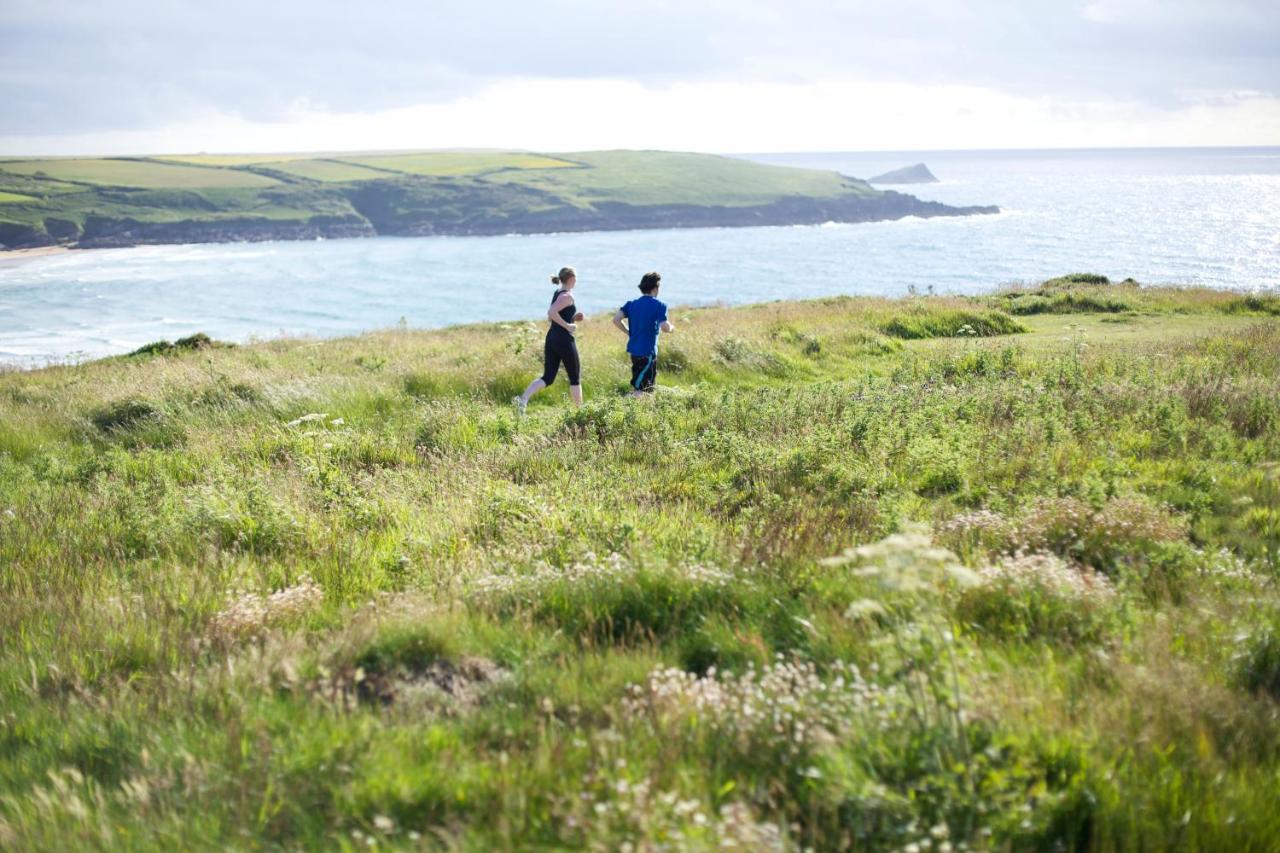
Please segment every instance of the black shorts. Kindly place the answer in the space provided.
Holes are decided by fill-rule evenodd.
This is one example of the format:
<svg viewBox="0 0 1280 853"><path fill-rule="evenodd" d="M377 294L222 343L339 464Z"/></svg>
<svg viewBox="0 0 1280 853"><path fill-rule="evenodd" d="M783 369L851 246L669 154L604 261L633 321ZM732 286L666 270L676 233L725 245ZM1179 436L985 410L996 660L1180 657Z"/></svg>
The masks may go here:
<svg viewBox="0 0 1280 853"><path fill-rule="evenodd" d="M654 390L658 365L656 355L650 356L633 356L631 357L632 367L632 374L631 385L634 390L652 393Z"/></svg>
<svg viewBox="0 0 1280 853"><path fill-rule="evenodd" d="M549 334L544 345L544 370L541 378L545 385L550 386L554 381L558 373L560 365L563 364L571 386L580 386L580 362L575 339L566 332L562 334Z"/></svg>

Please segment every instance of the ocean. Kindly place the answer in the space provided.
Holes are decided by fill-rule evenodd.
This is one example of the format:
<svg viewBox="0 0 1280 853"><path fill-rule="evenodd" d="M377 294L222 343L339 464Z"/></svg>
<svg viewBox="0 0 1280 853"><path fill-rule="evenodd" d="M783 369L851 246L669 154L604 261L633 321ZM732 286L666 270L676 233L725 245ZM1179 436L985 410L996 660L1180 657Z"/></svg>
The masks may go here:
<svg viewBox="0 0 1280 853"><path fill-rule="evenodd" d="M893 188L950 204L997 204L1003 212L986 216L817 226L692 229L485 237L380 238L307 242L157 246L7 258L0 254L0 364L30 367L123 353L148 342L202 331L219 340L243 341L281 336L339 336L404 323L413 328L541 317L553 290L548 278L564 264L578 267L578 302L587 313L610 311L633 296L641 274L652 269L663 273L663 299L674 304L745 303L840 294L900 295L910 291L971 295L1071 272L1096 272L1118 279L1251 290L1280 289L1280 147L1257 148L842 153L742 155L762 162L831 169L862 178L922 161L941 182Z"/></svg>

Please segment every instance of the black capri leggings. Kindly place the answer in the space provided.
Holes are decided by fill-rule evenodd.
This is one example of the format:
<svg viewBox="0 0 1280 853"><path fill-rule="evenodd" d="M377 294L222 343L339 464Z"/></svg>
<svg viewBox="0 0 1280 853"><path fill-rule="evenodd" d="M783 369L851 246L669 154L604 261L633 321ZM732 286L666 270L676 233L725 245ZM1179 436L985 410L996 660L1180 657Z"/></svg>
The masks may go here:
<svg viewBox="0 0 1280 853"><path fill-rule="evenodd" d="M580 385L580 362L575 340L567 334L563 336L548 335L544 348L544 370L541 378L545 385L550 386L554 382L562 362L571 386Z"/></svg>

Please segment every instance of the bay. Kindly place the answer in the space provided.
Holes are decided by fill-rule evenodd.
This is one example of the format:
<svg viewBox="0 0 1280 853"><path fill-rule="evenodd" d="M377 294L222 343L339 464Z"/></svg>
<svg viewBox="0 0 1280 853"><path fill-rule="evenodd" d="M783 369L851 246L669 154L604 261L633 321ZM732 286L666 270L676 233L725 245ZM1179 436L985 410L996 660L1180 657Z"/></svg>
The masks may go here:
<svg viewBox="0 0 1280 853"><path fill-rule="evenodd" d="M28 367L126 352L150 341L202 331L218 339L240 341L277 336L338 336L405 323L413 328L541 317L552 292L549 276L566 263L579 268L579 303L589 313L609 311L633 296L641 274L656 269L664 275L663 299L676 304L741 303L842 294L900 295L908 291L971 294L1082 270L1141 281L1255 290L1280 288L1280 148L1059 151L911 152L743 155L766 162L830 169L861 177L924 161L942 182L894 188L950 204L998 204L1000 215L819 226L601 232L523 236L398 238L281 243L156 246L0 259L0 363Z"/></svg>

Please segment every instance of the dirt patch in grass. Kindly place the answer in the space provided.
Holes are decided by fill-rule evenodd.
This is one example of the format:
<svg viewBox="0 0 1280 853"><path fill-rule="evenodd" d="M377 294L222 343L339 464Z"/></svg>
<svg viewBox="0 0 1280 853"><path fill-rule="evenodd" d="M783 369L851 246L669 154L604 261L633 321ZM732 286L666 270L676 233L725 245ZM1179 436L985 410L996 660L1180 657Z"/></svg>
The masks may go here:
<svg viewBox="0 0 1280 853"><path fill-rule="evenodd" d="M437 660L419 669L399 668L389 673L364 673L356 683L356 694L361 701L378 704L387 707L395 705L434 706L461 710L477 706L490 689L509 678L509 673L486 657L462 657L459 661Z"/></svg>

